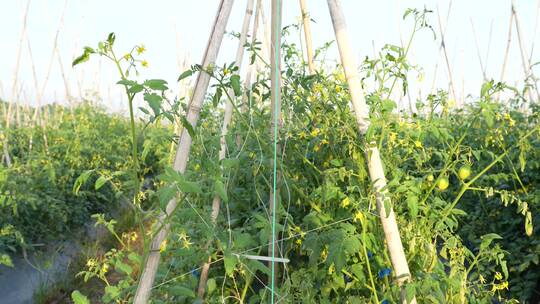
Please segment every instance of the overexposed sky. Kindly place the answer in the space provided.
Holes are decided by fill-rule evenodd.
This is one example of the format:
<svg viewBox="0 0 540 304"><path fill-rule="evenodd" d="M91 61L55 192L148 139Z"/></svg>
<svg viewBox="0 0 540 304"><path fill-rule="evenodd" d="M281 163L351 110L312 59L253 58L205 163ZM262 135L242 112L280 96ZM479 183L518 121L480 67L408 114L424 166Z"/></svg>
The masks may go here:
<svg viewBox="0 0 540 304"><path fill-rule="evenodd" d="M105 105L116 111L125 111L120 89L114 84L119 78L110 63L95 58L73 70L70 63L85 45L94 46L110 32L116 32L118 52L122 53L136 44L144 43L148 51L145 56L150 66L141 71L140 79L159 78L167 80L173 88L180 71L179 64L187 57L191 64L200 62L219 0L92 0L31 0L25 37L23 41L19 71L20 101L34 104L38 101L36 91L43 91L42 103L65 100L65 90L57 57L51 57L53 42L63 13L64 19L58 38L58 48L72 95L78 96L80 92L97 92ZM440 40L437 12L441 15L443 27L448 23L445 38L458 99L464 94L478 95L483 78L472 28L473 23L487 77L499 80L509 29L510 1L496 0L453 0L448 20L449 0L383 0L375 1L341 0L348 26L353 49L359 63L387 43L401 45L400 38L405 42L410 35L412 19L403 21L401 17L407 7L433 9L429 21L437 33L437 40L433 41L433 34L426 29L418 34L411 50L409 61L424 68L424 80L411 79L411 90L413 99L420 90L424 96L430 92L433 80L436 88L448 89L448 77L442 54L439 50ZM22 27L22 19L27 0L0 0L0 24L2 43L0 50L0 98L12 100L14 72ZM540 0L516 0L516 6L526 51L533 63L540 60L540 32L536 23L540 5ZM334 39L326 0L307 0L310 16L316 21L312 25L314 46L318 47ZM513 85L524 79L516 32L514 27L505 80ZM239 31L246 5L246 0L236 0L227 27L228 31ZM284 0L283 25L299 22L300 12L298 0ZM229 35L225 37L218 62L233 62L238 41ZM263 0L266 18L270 19L269 0ZM332 59L338 58L335 44L328 57ZM49 77L44 87L50 61L52 64ZM438 66L436 77L434 79L434 66ZM540 69L537 65L536 74L540 73ZM35 80L32 60L35 68Z"/></svg>

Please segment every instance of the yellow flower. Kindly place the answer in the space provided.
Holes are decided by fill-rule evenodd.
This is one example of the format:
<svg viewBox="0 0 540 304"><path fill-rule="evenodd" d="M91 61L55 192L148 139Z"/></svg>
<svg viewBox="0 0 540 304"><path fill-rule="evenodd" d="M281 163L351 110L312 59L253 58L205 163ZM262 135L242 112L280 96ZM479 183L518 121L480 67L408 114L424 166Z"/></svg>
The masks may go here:
<svg viewBox="0 0 540 304"><path fill-rule="evenodd" d="M139 55L145 52L146 50L145 46L144 45L144 44L139 45L141 46L137 46L136 50L138 55Z"/></svg>
<svg viewBox="0 0 540 304"><path fill-rule="evenodd" d="M344 208L345 208L350 205L350 201L349 197L345 197L341 202L341 207Z"/></svg>
<svg viewBox="0 0 540 304"><path fill-rule="evenodd" d="M354 222L359 221L363 222L364 218L364 216L362 212L361 211L357 211L354 216L353 219Z"/></svg>
<svg viewBox="0 0 540 304"><path fill-rule="evenodd" d="M313 137L317 136L320 132L319 128L315 128L311 133L311 134Z"/></svg>
<svg viewBox="0 0 540 304"><path fill-rule="evenodd" d="M395 142L397 138L397 133L393 132L390 132L389 137L389 141L391 142Z"/></svg>
<svg viewBox="0 0 540 304"><path fill-rule="evenodd" d="M317 144L314 148L314 151L317 152L320 150L320 146L318 145Z"/></svg>
<svg viewBox="0 0 540 304"><path fill-rule="evenodd" d="M502 279L502 274L500 272L496 272L495 277L495 279L500 280Z"/></svg>
<svg viewBox="0 0 540 304"><path fill-rule="evenodd" d="M187 239L183 240L183 246L181 246L185 249L189 249L190 247L193 243L188 240L190 239Z"/></svg>
<svg viewBox="0 0 540 304"><path fill-rule="evenodd" d="M142 60L141 63L142 66L144 67L148 67L148 62L146 60Z"/></svg>
<svg viewBox="0 0 540 304"><path fill-rule="evenodd" d="M479 280L481 284L484 284L486 281L484 277L480 274L479 276Z"/></svg>
<svg viewBox="0 0 540 304"><path fill-rule="evenodd" d="M88 262L87 260L86 266L90 268L94 266L95 266L96 262L94 259L88 259Z"/></svg>
<svg viewBox="0 0 540 304"><path fill-rule="evenodd" d="M328 273L329 274L333 274L335 271L335 267L333 263L329 266Z"/></svg>
<svg viewBox="0 0 540 304"><path fill-rule="evenodd" d="M300 246L301 246L302 243L302 239L297 239L296 242L297 245Z"/></svg>
<svg viewBox="0 0 540 304"><path fill-rule="evenodd" d="M165 251L167 247L167 240L164 240L160 245L160 249L159 247L160 253L161 253Z"/></svg>
<svg viewBox="0 0 540 304"><path fill-rule="evenodd" d="M422 148L422 143L421 142L417 140L418 141L414 141L416 142L414 143L416 148Z"/></svg>
<svg viewBox="0 0 540 304"><path fill-rule="evenodd" d="M108 272L109 266L109 265L105 263L105 264L102 265L101 273L102 272L104 274L106 274Z"/></svg>
<svg viewBox="0 0 540 304"><path fill-rule="evenodd" d="M325 247L321 253L321 258L324 262L327 259L328 255L328 249Z"/></svg>

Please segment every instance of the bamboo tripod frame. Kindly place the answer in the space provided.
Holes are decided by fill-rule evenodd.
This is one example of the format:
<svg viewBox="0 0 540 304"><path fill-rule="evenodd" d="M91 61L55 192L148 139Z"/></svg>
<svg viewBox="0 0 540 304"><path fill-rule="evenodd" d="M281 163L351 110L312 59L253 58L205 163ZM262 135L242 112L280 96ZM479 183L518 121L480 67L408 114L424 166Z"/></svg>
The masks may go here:
<svg viewBox="0 0 540 304"><path fill-rule="evenodd" d="M402 287L402 303L406 303L404 284L412 279L411 277L400 236L395 214L391 207L388 211L385 206L389 199L386 187L386 181L378 148L375 144L369 142L366 146L367 165L376 195L377 207L383 228L388 249L398 284ZM369 126L369 109L365 101L364 94L356 68L356 64L350 47L346 24L339 0L328 0L328 5L340 54L341 60L348 83L355 115L361 137L365 135ZM167 221L169 216L173 213L177 205L176 199L172 199L168 204L165 211L160 216L158 222L162 227L152 241L151 247L139 283L135 297L134 303L139 304L148 303L160 258L160 247L167 237L170 227ZM277 141L277 131L281 124L280 103L281 86L279 65L280 59L279 46L281 42L281 11L278 6L278 0L272 0L272 38L271 46L276 46L277 52L271 52L272 71L271 90L272 108L276 109L272 116L271 137ZM214 25L203 60L203 69L215 62L223 37L228 18L232 8L233 0L221 0ZM198 76L187 116L188 121L194 128L199 118L200 111L210 80L210 76L201 70ZM192 139L187 131L183 129L181 133L173 168L182 174L186 170ZM274 286L278 278L278 268L275 261L269 264L275 272L274 280L269 283L272 287L272 301L274 297ZM276 193L270 191L270 209L276 210L278 201L272 198ZM273 257L277 247L275 242L270 242L269 247ZM273 180L279 185L279 174L275 174ZM224 120L224 125L229 124L226 120L231 118L227 116ZM413 298L409 303L415 304L417 299ZM279 115L276 120L274 115ZM277 215L272 213L273 217Z"/></svg>

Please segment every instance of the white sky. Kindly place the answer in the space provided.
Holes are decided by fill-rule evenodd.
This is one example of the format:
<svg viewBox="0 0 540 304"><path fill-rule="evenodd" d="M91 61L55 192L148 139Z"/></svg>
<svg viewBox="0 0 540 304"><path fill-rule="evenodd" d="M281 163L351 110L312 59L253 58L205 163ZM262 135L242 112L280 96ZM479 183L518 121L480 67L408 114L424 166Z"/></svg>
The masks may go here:
<svg viewBox="0 0 540 304"><path fill-rule="evenodd" d="M173 87L180 72L178 64L187 55L193 64L200 61L216 11L218 0L119 0L115 1L92 0L32 0L27 21L27 35L24 41L18 83L23 85L21 101L36 104L36 91L28 45L30 43L37 79L38 87L42 87L47 74L54 38L66 2L65 18L58 39L60 53L72 95L78 95L78 81L83 91L97 91L110 109L121 111L125 109L119 88L115 84L118 78L111 64L96 58L74 69L71 68L71 61L85 45L94 46L110 32L115 32L120 53L136 44L144 43L148 51L144 58L150 63L149 68L142 70L141 79L160 78L167 80ZM487 77L499 80L507 39L510 8L510 1L494 0L453 0L445 38L458 97L469 94L477 95L483 78L477 55L471 21L474 25L482 59L487 67ZM413 19L404 21L400 18L407 7L421 8L425 7L434 10L429 22L434 28L439 40L437 13L438 8L445 27L449 4L449 0L387 0L373 1L341 0L347 21L353 49L359 62L367 55L371 56L386 43L400 44L400 31L404 42L409 36ZM26 0L0 0L0 24L2 43L0 50L0 98L11 99L13 78ZM420 88L424 96L431 90L435 65L439 66L435 82L435 87L448 89L448 79L443 57L439 50L440 40L435 41L430 31L423 31L416 37L408 60L424 68L425 76L422 84L411 78L413 97ZM536 30L536 21L540 6L540 0L517 0L516 5L525 45L529 56L534 41L538 42L532 54L532 62L540 61L540 29ZM307 0L311 17L317 22L312 25L315 48L334 38L326 1L322 0ZM513 85L524 78L516 32L514 27L505 80ZM65 89L56 57L43 96L43 103L64 100ZM247 0L236 0L227 28L228 31L239 31ZM284 0L284 25L296 23L300 15L298 0ZM238 40L226 35L218 62L233 62ZM265 14L269 21L269 0L263 0L266 8ZM329 57L338 58L335 45ZM487 54L490 28L492 32L489 55ZM540 73L537 65L536 74Z"/></svg>

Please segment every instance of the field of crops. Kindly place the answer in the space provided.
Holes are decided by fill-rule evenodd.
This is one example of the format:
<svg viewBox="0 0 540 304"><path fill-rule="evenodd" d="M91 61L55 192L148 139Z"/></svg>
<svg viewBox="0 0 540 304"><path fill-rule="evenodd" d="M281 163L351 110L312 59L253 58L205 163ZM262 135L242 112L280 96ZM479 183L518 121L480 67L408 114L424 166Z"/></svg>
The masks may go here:
<svg viewBox="0 0 540 304"><path fill-rule="evenodd" d="M490 77L464 100L458 101L453 88L433 90L401 107L408 90L410 73L421 70L407 56L417 33L435 32L430 23L430 9L408 9L402 17L413 26L408 46L389 44L358 62L352 58L340 1L327 0L336 40L312 50L307 11L299 24L289 25L281 20L282 1L272 0L269 38L256 38L262 8L261 1L248 0L243 27L238 34L237 57L220 66L215 64L233 1L221 0L203 60L179 73L180 94L171 96L173 84L161 79L141 79L137 71L147 66L144 44L121 50L114 33L105 33L103 41L87 41L77 57L63 60L83 70L100 58L117 71L117 84L125 92L125 115L112 114L92 99L32 107L1 99L0 230L0 271L16 271L16 261L62 249L61 243L77 241L77 253L57 278L45 280L33 294L31 302L40 303L446 303L540 303L540 104L534 60L529 60L524 83L518 87ZM339 49L338 61L324 60L330 49ZM34 261L33 267L42 271L54 263ZM303 10L312 2L300 0ZM88 237L90 229L99 236Z"/></svg>

